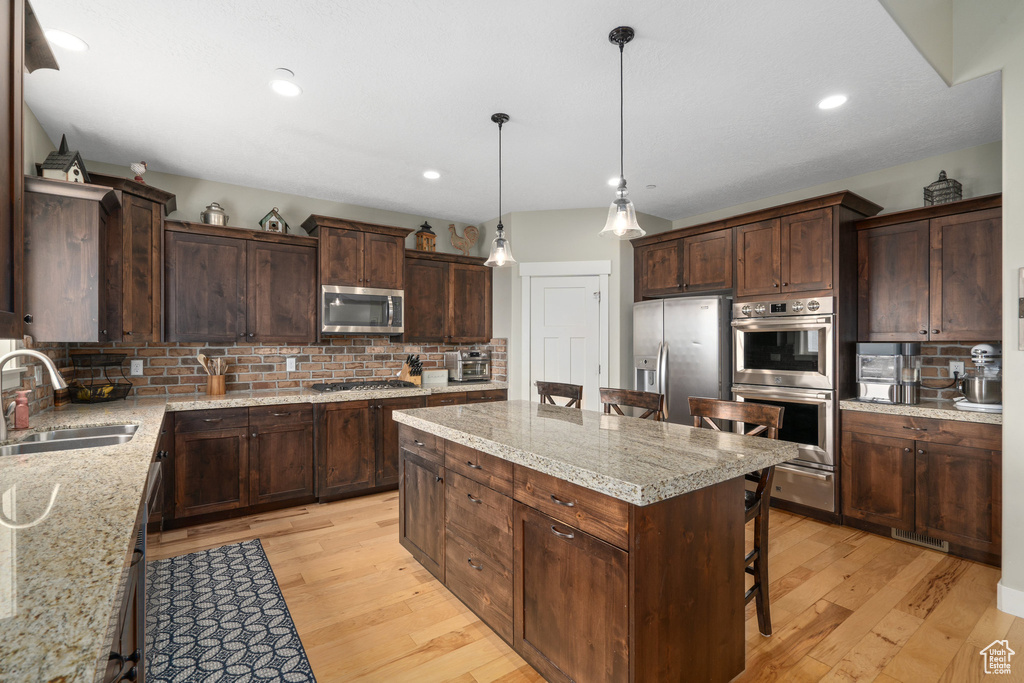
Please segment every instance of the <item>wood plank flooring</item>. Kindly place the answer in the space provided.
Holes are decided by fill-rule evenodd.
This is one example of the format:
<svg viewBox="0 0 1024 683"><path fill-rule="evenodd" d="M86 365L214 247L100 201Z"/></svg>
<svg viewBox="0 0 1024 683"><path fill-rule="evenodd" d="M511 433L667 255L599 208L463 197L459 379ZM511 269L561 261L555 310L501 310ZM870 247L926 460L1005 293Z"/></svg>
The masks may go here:
<svg viewBox="0 0 1024 683"><path fill-rule="evenodd" d="M1024 621L996 610L997 569L873 535L773 510L771 517L770 574L773 637L759 636L752 602L746 611L747 669L736 681L927 683L995 680L1024 682ZM169 557L259 537L277 577L318 681L505 683L541 681L541 677L415 561L398 543L397 491L323 505L313 505L151 535L150 559ZM1004 637L1019 654L1011 676L985 676L979 649Z"/></svg>

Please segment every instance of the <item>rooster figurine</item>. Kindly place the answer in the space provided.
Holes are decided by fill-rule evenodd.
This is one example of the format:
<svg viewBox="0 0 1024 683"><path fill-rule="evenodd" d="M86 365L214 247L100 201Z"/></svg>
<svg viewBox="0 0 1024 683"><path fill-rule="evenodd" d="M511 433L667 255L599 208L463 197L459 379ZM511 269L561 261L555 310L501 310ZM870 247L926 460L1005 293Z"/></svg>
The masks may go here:
<svg viewBox="0 0 1024 683"><path fill-rule="evenodd" d="M135 162L130 165L130 169L136 174L134 180L141 183L145 184L142 175L146 172L148 165L144 160L140 162Z"/></svg>
<svg viewBox="0 0 1024 683"><path fill-rule="evenodd" d="M451 243L453 247L461 251L464 255L468 256L470 250L477 241L479 234L478 229L474 226L466 226L463 236L458 235L454 224L449 224L449 230L451 237Z"/></svg>

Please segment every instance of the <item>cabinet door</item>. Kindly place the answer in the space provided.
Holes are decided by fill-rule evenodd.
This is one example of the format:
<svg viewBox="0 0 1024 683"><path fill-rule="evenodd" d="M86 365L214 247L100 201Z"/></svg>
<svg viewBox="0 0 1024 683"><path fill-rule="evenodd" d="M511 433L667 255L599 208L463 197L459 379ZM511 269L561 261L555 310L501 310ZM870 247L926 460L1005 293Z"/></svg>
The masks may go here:
<svg viewBox="0 0 1024 683"><path fill-rule="evenodd" d="M931 220L930 299L930 340L988 341L1000 339L1002 330L1001 321L1002 264L1001 257L1001 209L990 209Z"/></svg>
<svg viewBox="0 0 1024 683"><path fill-rule="evenodd" d="M393 411L426 407L425 397L405 397L403 398L387 399L380 402L377 409L378 426L378 433L376 455L376 486L397 484L399 479L399 442L398 433L399 425L393 418Z"/></svg>
<svg viewBox="0 0 1024 683"><path fill-rule="evenodd" d="M877 342L892 341L921 341L927 338L929 314L929 221L917 221L908 223L860 231L858 237L858 339L865 341Z"/></svg>
<svg viewBox="0 0 1024 683"><path fill-rule="evenodd" d="M364 263L363 268L363 286L385 289L402 289L404 280L404 240L398 237L373 233L364 233L363 240Z"/></svg>
<svg viewBox="0 0 1024 683"><path fill-rule="evenodd" d="M725 230L682 238L683 261L682 259L683 289L687 293L711 290L728 289L732 288L734 263L733 254L733 230Z"/></svg>
<svg viewBox="0 0 1024 683"><path fill-rule="evenodd" d="M492 327L491 314L492 296L491 292L492 278L491 267L453 263L449 267L449 288L448 343L486 343L490 341Z"/></svg>
<svg viewBox="0 0 1024 683"><path fill-rule="evenodd" d="M0 13L0 44L5 61L0 68L3 77L0 81L0 157L3 161L0 165L0 338L9 339L21 338L23 334L23 318L22 299L24 295L23 232L24 165L23 158L23 69L25 0L16 0L5 4L4 11Z"/></svg>
<svg viewBox="0 0 1024 683"><path fill-rule="evenodd" d="M371 423L372 412L369 401L356 401L317 406L320 411L319 446L319 473L318 494L321 498L370 488L374 485L375 465L374 431Z"/></svg>
<svg viewBox="0 0 1024 683"><path fill-rule="evenodd" d="M772 295L779 293L780 253L780 223L778 219L773 219L738 227L736 236L737 258L737 296Z"/></svg>
<svg viewBox="0 0 1024 683"><path fill-rule="evenodd" d="M248 243L248 282L247 338L252 341L302 345L316 341L316 310L318 295L316 288L316 249L312 247L254 241Z"/></svg>
<svg viewBox="0 0 1024 683"><path fill-rule="evenodd" d="M182 342L234 343L246 336L246 240L169 231L165 233L165 288L166 342Z"/></svg>
<svg viewBox="0 0 1024 683"><path fill-rule="evenodd" d="M910 440L856 432L844 431L842 435L842 452L841 456L842 476L843 515L909 531L915 530L915 464L914 441Z"/></svg>
<svg viewBox="0 0 1024 683"><path fill-rule="evenodd" d="M405 261L405 307L404 342L443 342L448 335L447 325L449 292L449 263L408 257Z"/></svg>
<svg viewBox="0 0 1024 683"><path fill-rule="evenodd" d="M514 555L514 648L549 681L628 681L628 553L519 503L515 503Z"/></svg>
<svg viewBox="0 0 1024 683"><path fill-rule="evenodd" d="M122 329L120 339L124 341L143 342L160 341L160 300L162 259L161 255L163 208L161 204L123 192L120 247L122 254L121 266L122 300ZM110 333L116 338L116 330Z"/></svg>
<svg viewBox="0 0 1024 683"><path fill-rule="evenodd" d="M681 293L684 273L681 239L637 247L637 255L635 267L639 269L639 293L641 297L650 297Z"/></svg>
<svg viewBox="0 0 1024 683"><path fill-rule="evenodd" d="M399 482L400 502L399 533L401 545L409 551L415 559L443 583L445 562L444 524L445 502L444 467L402 448L400 458L400 478Z"/></svg>
<svg viewBox="0 0 1024 683"><path fill-rule="evenodd" d="M355 230L323 227L321 229L320 258L321 284L343 286L363 286L363 233Z"/></svg>
<svg viewBox="0 0 1024 683"><path fill-rule="evenodd" d="M991 450L933 443L917 442L916 466L917 480L916 507L917 531L942 540L995 554L1000 554L1001 532L1001 452Z"/></svg>
<svg viewBox="0 0 1024 683"><path fill-rule="evenodd" d="M250 505L311 497L315 494L314 485L314 448L313 425L307 422L269 427L252 427L250 435Z"/></svg>
<svg viewBox="0 0 1024 683"><path fill-rule="evenodd" d="M249 504L248 467L248 441L246 428L237 428L212 431L201 431L176 434L175 438L174 469L175 515L177 519L201 514L245 507Z"/></svg>
<svg viewBox="0 0 1024 683"><path fill-rule="evenodd" d="M785 293L825 290L833 289L833 230L831 209L819 209L783 217L781 221L780 263L781 291Z"/></svg>

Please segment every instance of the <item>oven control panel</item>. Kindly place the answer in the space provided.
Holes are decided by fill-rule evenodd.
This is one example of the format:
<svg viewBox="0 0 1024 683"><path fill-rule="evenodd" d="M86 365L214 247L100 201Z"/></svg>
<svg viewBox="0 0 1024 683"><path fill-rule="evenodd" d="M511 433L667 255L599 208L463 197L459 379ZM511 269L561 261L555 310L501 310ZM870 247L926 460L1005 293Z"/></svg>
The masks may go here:
<svg viewBox="0 0 1024 683"><path fill-rule="evenodd" d="M782 300L760 302L738 303L733 305L733 318L762 318L807 315L831 315L834 311L834 297L823 297L819 298Z"/></svg>

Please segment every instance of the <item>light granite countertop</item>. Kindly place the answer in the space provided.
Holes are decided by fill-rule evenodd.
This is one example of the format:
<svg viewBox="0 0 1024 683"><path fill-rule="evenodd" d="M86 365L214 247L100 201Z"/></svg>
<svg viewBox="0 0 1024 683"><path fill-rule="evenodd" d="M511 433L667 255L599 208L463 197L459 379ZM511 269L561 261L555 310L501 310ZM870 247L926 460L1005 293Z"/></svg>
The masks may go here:
<svg viewBox="0 0 1024 683"><path fill-rule="evenodd" d="M843 410L847 410L913 417L921 417L935 419L1001 425L1002 421L1002 413L968 411L957 409L953 400L933 400L925 399L916 405L888 404L855 400L842 400L839 407Z"/></svg>
<svg viewBox="0 0 1024 683"><path fill-rule="evenodd" d="M661 422L520 401L499 402L396 411L393 416L396 421L449 440L637 505L648 505L739 476L758 469L797 458L798 444Z"/></svg>
<svg viewBox="0 0 1024 683"><path fill-rule="evenodd" d="M475 383L433 388L321 393L308 390L233 392L224 396L186 395L170 398L139 398L92 405L71 405L32 416L30 430L9 433L9 442L21 441L33 433L59 428L131 423L140 427L130 442L115 446L18 456L0 456L0 682L49 681L67 683L100 680L113 638L115 607L121 602L134 540L132 536L164 414L173 411L297 403L335 402L507 388L505 383Z"/></svg>

